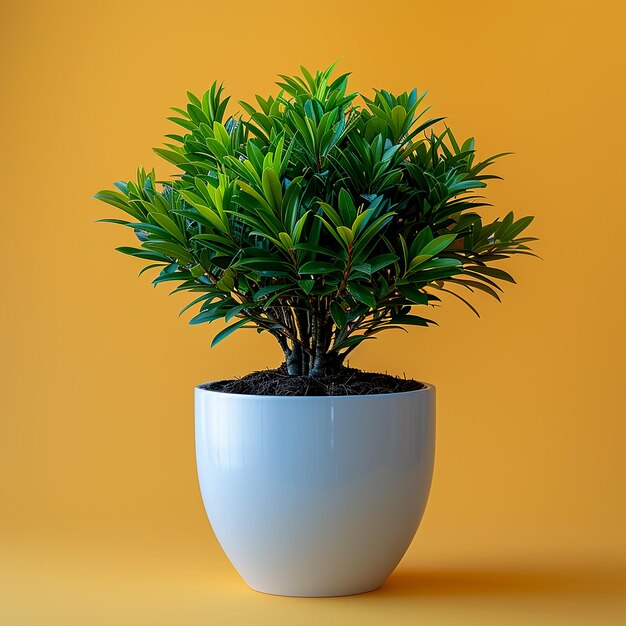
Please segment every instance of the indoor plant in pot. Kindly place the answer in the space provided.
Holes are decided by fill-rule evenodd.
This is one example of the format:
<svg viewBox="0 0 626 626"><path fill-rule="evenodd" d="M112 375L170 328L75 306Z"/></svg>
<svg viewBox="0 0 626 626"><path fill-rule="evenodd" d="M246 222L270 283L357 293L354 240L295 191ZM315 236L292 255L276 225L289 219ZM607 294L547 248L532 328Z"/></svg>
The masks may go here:
<svg viewBox="0 0 626 626"><path fill-rule="evenodd" d="M130 220L104 220L132 228L140 244L118 250L149 262L145 269L158 269L154 283L175 282L175 292L188 291L197 295L185 308L199 307L190 324L226 321L213 345L242 327L272 334L285 357L281 368L254 373L237 380L208 383L196 388L196 451L202 497L212 526L229 559L252 588L275 594L314 596L358 593L379 587L398 563L413 538L426 504L432 475L435 425L435 388L430 384L349 369L345 358L361 343L375 338L384 330L434 324L423 312L439 303L442 293L454 294L475 310L464 296L479 290L499 300L500 282L514 280L494 263L515 254L532 254L526 244L533 238L520 236L533 218L483 220L479 212L486 204L474 193L494 177L485 171L499 155L477 161L472 138L460 143L439 118L428 119L417 90L396 95L378 89L369 97L347 92L348 74L331 80L332 68L312 74L303 67L299 76L281 76L277 94L240 104L243 114L226 115L230 103L216 83L200 97L188 93L189 103L171 119L184 130L156 152L181 170L172 180L158 183L153 172L139 170L135 181L116 184L117 190L99 192L96 197L129 214Z"/></svg>

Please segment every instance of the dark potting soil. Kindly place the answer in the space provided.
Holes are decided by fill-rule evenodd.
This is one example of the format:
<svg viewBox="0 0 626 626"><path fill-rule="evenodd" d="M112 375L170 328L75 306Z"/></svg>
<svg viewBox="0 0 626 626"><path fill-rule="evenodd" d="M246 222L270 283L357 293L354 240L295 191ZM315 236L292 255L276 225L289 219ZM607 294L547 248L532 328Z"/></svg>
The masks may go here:
<svg viewBox="0 0 626 626"><path fill-rule="evenodd" d="M386 374L366 372L357 369L345 367L338 373L334 375L316 377L306 376L292 376L287 373L284 365L276 369L270 369L254 372L240 378L217 381L200 385L202 389L236 394L282 396L338 396L384 394L411 391L423 389L426 385L412 379L402 378Z"/></svg>

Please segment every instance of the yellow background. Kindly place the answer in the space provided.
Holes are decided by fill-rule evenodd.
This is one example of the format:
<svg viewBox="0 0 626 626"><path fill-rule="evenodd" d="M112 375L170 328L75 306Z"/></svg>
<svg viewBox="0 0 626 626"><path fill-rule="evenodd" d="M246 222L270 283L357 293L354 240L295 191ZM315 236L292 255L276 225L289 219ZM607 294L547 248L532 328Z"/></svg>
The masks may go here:
<svg viewBox="0 0 626 626"><path fill-rule="evenodd" d="M623 616L624 565L626 561L624 343L625 113L623 3L618 1L380 2L135 2L17 2L3 4L0 29L2 261L0 437L0 623L11 625L86 624L618 624ZM176 316L184 301L135 277L140 265L112 249L130 242L122 229L93 222L114 212L89 197L114 181L132 177L136 165L157 166L163 176L172 171L150 151L173 126L165 120L169 107L183 104L186 90L201 91L217 77L238 100L269 91L276 73L324 66L338 57L341 71L353 71L353 88L429 89L428 103L462 136L475 135L480 155L515 151L497 166L506 181L493 183L488 196L502 215L509 210L537 215L532 228L543 262L522 257L506 266L518 279L501 305L479 297L480 320L455 300L436 312L438 328L389 335L355 352L351 365L429 380L438 386L438 449L432 496L422 527L401 566L382 590L352 599L298 600L265 596L247 590L221 552L203 512L195 476L192 391L196 383L276 365L281 355L270 339L241 332L209 352L210 329L189 326Z"/></svg>

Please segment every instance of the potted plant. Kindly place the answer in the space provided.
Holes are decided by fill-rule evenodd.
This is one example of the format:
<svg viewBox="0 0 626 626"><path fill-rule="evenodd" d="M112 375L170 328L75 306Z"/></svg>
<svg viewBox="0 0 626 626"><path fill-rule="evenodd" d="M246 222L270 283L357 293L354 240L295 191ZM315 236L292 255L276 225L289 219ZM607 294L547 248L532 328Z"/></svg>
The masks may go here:
<svg viewBox="0 0 626 626"><path fill-rule="evenodd" d="M428 118L417 90L397 95L378 89L369 97L347 92L348 74L331 79L332 67L314 74L301 67L301 75L280 77L278 94L240 105L244 114L227 115L229 99L215 82L200 98L189 92L187 106L170 119L184 130L156 152L181 171L173 180L158 183L154 173L139 169L135 181L116 183L116 190L99 192L95 197L125 212L131 218L106 220L130 228L141 243L117 250L150 263L143 270L158 269L154 283L177 282L174 292L189 291L197 296L182 310L199 307L190 324L225 321L212 346L242 327L272 334L284 355L284 365L235 380L209 383L196 387L196 444L199 479L206 510L217 537L236 569L253 589L281 595L321 596L359 593L379 587L397 565L414 536L426 504L432 476L435 428L435 388L431 384L350 369L345 358L364 341L375 339L382 331L435 323L423 312L439 304L442 293L454 295L476 311L463 295L479 290L499 300L500 282L514 279L493 263L517 254L532 254L527 245L533 238L521 236L533 217L514 218L513 213L486 223L479 213L485 205L475 193L494 177L485 171L501 154L478 161L472 138L459 143L447 126L436 130L443 118Z"/></svg>

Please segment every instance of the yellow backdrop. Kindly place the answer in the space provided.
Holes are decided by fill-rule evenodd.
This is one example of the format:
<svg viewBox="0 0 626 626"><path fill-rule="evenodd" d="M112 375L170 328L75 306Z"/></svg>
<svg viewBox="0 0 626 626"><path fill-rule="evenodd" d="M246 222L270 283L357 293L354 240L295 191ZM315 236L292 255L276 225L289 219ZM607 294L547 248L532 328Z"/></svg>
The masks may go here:
<svg viewBox="0 0 626 626"><path fill-rule="evenodd" d="M0 11L2 264L0 438L0 618L2 624L427 624L618 623L620 569L626 559L624 364L624 179L625 113L623 9L619 1L370 2L144 1L63 2L7 2ZM480 320L455 300L436 312L438 328L389 335L355 352L351 365L428 380L438 385L438 448L433 489L425 520L405 560L383 590L364 596L334 600L296 600L262 596L246 589L223 556L204 516L195 476L192 392L196 383L276 365L281 355L270 339L241 332L209 352L211 329L190 327L176 315L184 302L136 277L139 263L112 250L131 241L121 229L93 222L112 213L89 196L116 180L131 178L138 164L171 172L151 151L171 129L168 107L183 104L186 90L199 91L221 78L236 101L270 89L276 73L324 66L338 58L356 88L429 89L428 103L462 136L476 135L479 154L515 151L497 166L506 181L493 184L488 196L498 211L536 214L533 230L543 262L522 257L506 266L518 279L501 305L479 297Z"/></svg>

